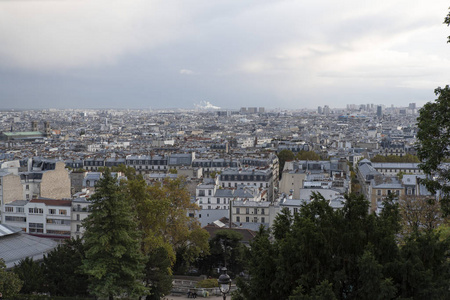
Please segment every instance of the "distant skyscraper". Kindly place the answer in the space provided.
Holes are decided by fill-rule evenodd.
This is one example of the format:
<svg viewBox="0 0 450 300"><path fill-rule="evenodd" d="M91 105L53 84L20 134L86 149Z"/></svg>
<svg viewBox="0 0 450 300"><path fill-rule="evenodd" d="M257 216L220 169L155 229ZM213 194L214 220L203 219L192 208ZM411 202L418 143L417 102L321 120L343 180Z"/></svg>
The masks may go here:
<svg viewBox="0 0 450 300"><path fill-rule="evenodd" d="M382 115L382 106L377 106L377 117L381 117Z"/></svg>
<svg viewBox="0 0 450 300"><path fill-rule="evenodd" d="M317 112L319 113L317 114L322 114L323 113L322 108L321 106L318 106Z"/></svg>
<svg viewBox="0 0 450 300"><path fill-rule="evenodd" d="M328 105L325 105L323 109L323 114L328 115L330 114L330 109Z"/></svg>
<svg viewBox="0 0 450 300"><path fill-rule="evenodd" d="M416 109L416 103L409 103L409 109L413 110Z"/></svg>
<svg viewBox="0 0 450 300"><path fill-rule="evenodd" d="M257 113L257 108L255 107L248 107L247 109L248 113L255 114L253 113Z"/></svg>
<svg viewBox="0 0 450 300"><path fill-rule="evenodd" d="M263 107L259 107L259 113L265 113L265 108Z"/></svg>

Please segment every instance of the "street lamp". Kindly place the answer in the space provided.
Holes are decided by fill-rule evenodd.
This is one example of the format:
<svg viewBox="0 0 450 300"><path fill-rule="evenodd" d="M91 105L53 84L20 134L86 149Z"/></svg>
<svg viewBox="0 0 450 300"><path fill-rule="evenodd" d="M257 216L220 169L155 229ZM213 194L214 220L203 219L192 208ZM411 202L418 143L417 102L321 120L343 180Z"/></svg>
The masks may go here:
<svg viewBox="0 0 450 300"><path fill-rule="evenodd" d="M218 283L220 291L223 295L223 300L226 300L226 294L230 291L231 285L231 279L229 275L227 273L227 268L225 267L221 269L223 273L219 276L218 281Z"/></svg>

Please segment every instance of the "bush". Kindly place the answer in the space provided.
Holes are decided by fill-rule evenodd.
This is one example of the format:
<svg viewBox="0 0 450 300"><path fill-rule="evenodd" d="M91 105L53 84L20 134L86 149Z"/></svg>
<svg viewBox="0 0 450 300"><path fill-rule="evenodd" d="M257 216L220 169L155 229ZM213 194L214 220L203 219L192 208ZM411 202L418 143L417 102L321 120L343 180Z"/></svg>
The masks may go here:
<svg viewBox="0 0 450 300"><path fill-rule="evenodd" d="M209 278L211 279L205 279L201 281L198 282L196 286L198 288L211 288L218 287L218 280L213 278Z"/></svg>

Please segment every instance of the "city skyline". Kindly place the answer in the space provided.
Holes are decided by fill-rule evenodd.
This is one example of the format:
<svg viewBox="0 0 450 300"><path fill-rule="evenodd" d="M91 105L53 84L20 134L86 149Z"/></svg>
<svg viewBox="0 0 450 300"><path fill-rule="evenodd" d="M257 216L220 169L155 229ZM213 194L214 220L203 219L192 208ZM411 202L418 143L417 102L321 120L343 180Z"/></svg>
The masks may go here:
<svg viewBox="0 0 450 300"><path fill-rule="evenodd" d="M421 1L379 1L375 3L352 1L336 4L330 1L250 1L235 3L224 1L196 1L187 3L182 1L135 1L131 3L123 1L44 1L2 1L0 9L0 109L89 108L113 108L148 109L212 107L227 109L246 107L259 107L289 109L316 109L321 106L345 108L347 103L362 104L372 103L389 106L407 107L409 103L417 103L418 107L435 99L434 89L447 84L450 77L449 45L445 42L450 30L442 23L448 11L448 2L441 0L425 3Z"/></svg>

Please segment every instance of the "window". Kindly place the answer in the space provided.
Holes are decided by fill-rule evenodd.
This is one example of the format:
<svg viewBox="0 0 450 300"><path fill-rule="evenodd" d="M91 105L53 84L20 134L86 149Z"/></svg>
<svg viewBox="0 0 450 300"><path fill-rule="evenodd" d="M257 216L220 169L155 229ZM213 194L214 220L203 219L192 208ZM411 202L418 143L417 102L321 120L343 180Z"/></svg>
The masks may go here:
<svg viewBox="0 0 450 300"><path fill-rule="evenodd" d="M261 214L264 215L265 213L265 209L263 207L261 210Z"/></svg>
<svg viewBox="0 0 450 300"><path fill-rule="evenodd" d="M82 226L78 224L76 227L76 232L80 232L81 227Z"/></svg>
<svg viewBox="0 0 450 300"><path fill-rule="evenodd" d="M247 214L251 213L249 212L249 208L246 208L246 214Z"/></svg>
<svg viewBox="0 0 450 300"><path fill-rule="evenodd" d="M5 207L5 212L13 212L13 207Z"/></svg>
<svg viewBox="0 0 450 300"><path fill-rule="evenodd" d="M26 222L26 218L25 217L9 216L5 216L5 221L14 222Z"/></svg>
<svg viewBox="0 0 450 300"><path fill-rule="evenodd" d="M52 215L56 214L56 209L49 209L49 214L53 214Z"/></svg>
<svg viewBox="0 0 450 300"><path fill-rule="evenodd" d="M24 213L24 207L16 207L16 212L19 213Z"/></svg>
<svg viewBox="0 0 450 300"><path fill-rule="evenodd" d="M240 222L240 216L237 216L236 218L236 222Z"/></svg>
<svg viewBox="0 0 450 300"><path fill-rule="evenodd" d="M249 217L246 217L246 222L249 222Z"/></svg>
<svg viewBox="0 0 450 300"><path fill-rule="evenodd" d="M256 208L254 208L254 214L258 214L258 209Z"/></svg>
<svg viewBox="0 0 450 300"><path fill-rule="evenodd" d="M240 214L240 209L238 206L236 209L236 214Z"/></svg>
<svg viewBox="0 0 450 300"><path fill-rule="evenodd" d="M377 195L381 195L381 190L379 188L377 191Z"/></svg>
<svg viewBox="0 0 450 300"><path fill-rule="evenodd" d="M60 215L67 215L67 210L63 209L60 209L59 212Z"/></svg>
<svg viewBox="0 0 450 300"><path fill-rule="evenodd" d="M294 213L298 213L298 208L294 208L293 211L294 209Z"/></svg>
<svg viewBox="0 0 450 300"><path fill-rule="evenodd" d="M41 223L29 223L29 232L32 233L43 233L43 224Z"/></svg>
<svg viewBox="0 0 450 300"><path fill-rule="evenodd" d="M208 195L211 196L212 195L212 191L210 190L208 190Z"/></svg>
<svg viewBox="0 0 450 300"><path fill-rule="evenodd" d="M26 199L29 200L30 199L30 195L28 194L26 194Z"/></svg>
<svg viewBox="0 0 450 300"><path fill-rule="evenodd" d="M43 209L41 208L29 208L29 213L34 214L43 214Z"/></svg>
<svg viewBox="0 0 450 300"><path fill-rule="evenodd" d="M265 223L265 217L261 217L261 223Z"/></svg>
<svg viewBox="0 0 450 300"><path fill-rule="evenodd" d="M71 221L70 220L54 219L47 219L46 223L48 224L63 225L67 225L67 226L71 224Z"/></svg>
<svg viewBox="0 0 450 300"><path fill-rule="evenodd" d="M217 198L217 204L220 204L220 198Z"/></svg>
<svg viewBox="0 0 450 300"><path fill-rule="evenodd" d="M27 183L26 187L26 190L29 190L29 185Z"/></svg>
<svg viewBox="0 0 450 300"><path fill-rule="evenodd" d="M76 220L79 221L80 221L80 215L78 213L76 216Z"/></svg>

